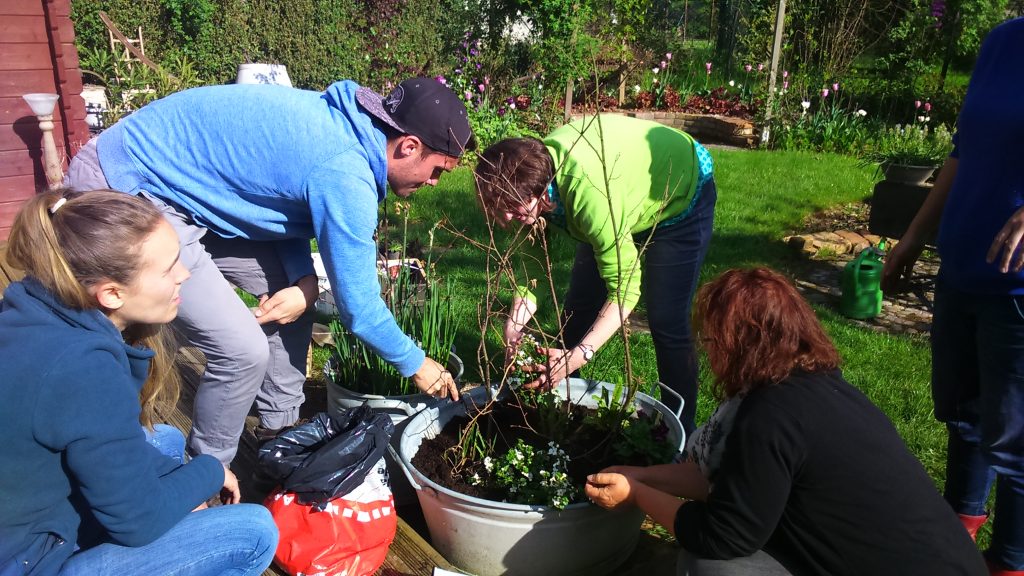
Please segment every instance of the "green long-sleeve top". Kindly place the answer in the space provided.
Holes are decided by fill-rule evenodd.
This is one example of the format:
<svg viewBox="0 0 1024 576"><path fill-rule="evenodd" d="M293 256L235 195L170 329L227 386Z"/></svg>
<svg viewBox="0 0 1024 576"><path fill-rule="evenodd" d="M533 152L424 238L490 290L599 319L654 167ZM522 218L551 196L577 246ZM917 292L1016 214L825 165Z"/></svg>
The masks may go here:
<svg viewBox="0 0 1024 576"><path fill-rule="evenodd" d="M711 176L710 156L688 134L659 123L616 115L601 115L571 122L554 131L543 140L555 165L555 187L551 195L556 207L545 217L578 241L588 243L593 247L600 277L606 282L610 300L632 309L639 300L641 277L638 247L634 244L633 235L653 229L656 225L674 222L687 215L695 199L698 183ZM642 235L638 239L642 247L644 239Z"/></svg>

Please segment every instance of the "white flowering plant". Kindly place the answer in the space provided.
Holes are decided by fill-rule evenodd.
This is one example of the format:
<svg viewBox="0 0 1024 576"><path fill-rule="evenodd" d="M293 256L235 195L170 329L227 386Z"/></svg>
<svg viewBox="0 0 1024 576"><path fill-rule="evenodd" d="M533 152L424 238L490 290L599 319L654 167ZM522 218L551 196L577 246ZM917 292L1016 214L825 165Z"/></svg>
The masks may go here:
<svg viewBox="0 0 1024 576"><path fill-rule="evenodd" d="M533 504L542 503L553 508L563 509L578 498L578 490L567 472L570 459L565 451L554 441L549 442L546 449L533 447L520 438L513 447L500 457L484 459L484 466L498 485L507 490L510 500L515 503Z"/></svg>

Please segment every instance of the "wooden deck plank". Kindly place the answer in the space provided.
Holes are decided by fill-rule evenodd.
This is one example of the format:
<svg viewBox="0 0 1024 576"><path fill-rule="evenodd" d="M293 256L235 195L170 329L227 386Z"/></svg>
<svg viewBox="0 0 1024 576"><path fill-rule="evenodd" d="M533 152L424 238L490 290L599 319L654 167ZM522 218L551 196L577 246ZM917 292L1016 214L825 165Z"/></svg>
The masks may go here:
<svg viewBox="0 0 1024 576"><path fill-rule="evenodd" d="M450 570L457 570L425 541L400 515L395 539L390 548L384 565L376 572L376 576L430 576L435 566ZM193 347L185 346L180 349L177 364L182 377L181 396L175 410L160 415L166 422L175 426L187 434L191 426L191 413L196 388L205 363L201 353ZM243 486L243 500L260 503L265 495L246 490L246 483L256 465L257 443L252 431L258 420L251 415L247 418L246 427L240 442L238 454L231 466ZM286 572L273 565L262 576L287 576ZM313 412L323 410L327 406L312 407Z"/></svg>

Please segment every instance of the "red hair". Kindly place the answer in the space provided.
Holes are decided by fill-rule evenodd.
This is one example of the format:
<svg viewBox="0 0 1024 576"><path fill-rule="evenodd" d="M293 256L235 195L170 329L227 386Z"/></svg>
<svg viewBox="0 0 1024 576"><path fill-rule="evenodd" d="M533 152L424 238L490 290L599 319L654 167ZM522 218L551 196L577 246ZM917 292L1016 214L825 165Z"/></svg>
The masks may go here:
<svg viewBox="0 0 1024 576"><path fill-rule="evenodd" d="M729 270L701 288L697 295L694 310L694 324L708 357L715 380L717 396L730 398L763 386L777 384L795 371L815 372L836 369L840 362L839 354L810 307L785 276L766 268Z"/></svg>

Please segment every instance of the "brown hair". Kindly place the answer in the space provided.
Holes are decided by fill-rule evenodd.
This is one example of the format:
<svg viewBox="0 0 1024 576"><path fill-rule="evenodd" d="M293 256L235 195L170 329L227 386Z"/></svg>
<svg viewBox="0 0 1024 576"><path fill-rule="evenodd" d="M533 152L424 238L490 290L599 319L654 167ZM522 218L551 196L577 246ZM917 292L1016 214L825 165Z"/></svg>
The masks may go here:
<svg viewBox="0 0 1024 576"><path fill-rule="evenodd" d="M839 355L811 308L785 276L766 268L729 270L698 290L694 308L694 325L706 352L716 381L716 396L730 398L760 387L777 384L795 371L815 372L835 369L840 363Z"/></svg>
<svg viewBox="0 0 1024 576"><path fill-rule="evenodd" d="M487 214L493 215L508 202L518 203L543 195L554 176L554 163L543 142L535 138L510 138L498 142L488 147L480 156L475 172L478 198Z"/></svg>
<svg viewBox="0 0 1024 576"><path fill-rule="evenodd" d="M56 190L40 194L27 201L15 218L8 242L8 256L12 264L34 278L67 307L80 310L97 308L98 304L89 291L90 287L108 279L128 286L133 282L141 264L139 247L164 219L158 209L149 202L136 196L110 190L82 192ZM135 325L122 332L127 343L147 347L155 351L147 379L140 393L141 423L149 428L154 422L156 404L176 402L179 392L178 374L173 365L176 346L173 337L164 326Z"/></svg>

